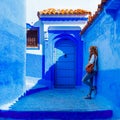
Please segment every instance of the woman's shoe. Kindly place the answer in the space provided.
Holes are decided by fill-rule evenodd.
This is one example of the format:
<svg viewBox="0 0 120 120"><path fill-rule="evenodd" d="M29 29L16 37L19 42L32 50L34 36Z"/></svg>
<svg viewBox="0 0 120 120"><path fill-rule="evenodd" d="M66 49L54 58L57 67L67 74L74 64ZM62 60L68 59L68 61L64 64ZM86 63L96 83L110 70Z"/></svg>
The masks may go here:
<svg viewBox="0 0 120 120"><path fill-rule="evenodd" d="M97 87L95 86L91 89L93 90L95 95L97 94Z"/></svg>

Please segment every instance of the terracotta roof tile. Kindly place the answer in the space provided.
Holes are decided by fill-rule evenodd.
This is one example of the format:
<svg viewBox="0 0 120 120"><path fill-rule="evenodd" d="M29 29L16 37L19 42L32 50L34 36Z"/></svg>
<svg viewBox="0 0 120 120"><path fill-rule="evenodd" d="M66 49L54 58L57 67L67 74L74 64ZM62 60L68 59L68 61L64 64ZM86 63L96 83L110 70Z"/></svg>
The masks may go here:
<svg viewBox="0 0 120 120"><path fill-rule="evenodd" d="M91 16L91 12L86 10L80 9L74 9L76 10L70 9L60 9L48 8L50 9L41 10L43 11L38 11L37 16L38 14L39 19L40 17L40 15L87 15Z"/></svg>

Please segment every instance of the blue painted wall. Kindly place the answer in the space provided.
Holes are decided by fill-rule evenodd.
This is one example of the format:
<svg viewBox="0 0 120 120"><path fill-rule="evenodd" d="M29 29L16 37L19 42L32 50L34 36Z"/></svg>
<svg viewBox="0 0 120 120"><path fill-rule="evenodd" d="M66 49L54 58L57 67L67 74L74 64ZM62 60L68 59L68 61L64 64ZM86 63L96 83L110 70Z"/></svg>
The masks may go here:
<svg viewBox="0 0 120 120"><path fill-rule="evenodd" d="M83 44L84 50L84 55L83 60L84 60L83 64L84 68L86 64L87 64L88 58L88 52L89 46L94 45L96 45L98 48L98 74L97 78L98 94L105 96L106 98L110 100L115 104L120 107L120 93L119 95L120 87L120 34L119 30L120 26L120 11L119 9L114 7L114 9L112 9L112 6L116 0L113 0L113 3L111 3L107 4L103 10L89 27L82 35ZM84 69L82 70L85 71Z"/></svg>
<svg viewBox="0 0 120 120"><path fill-rule="evenodd" d="M42 55L30 54L27 53L26 56L26 75L28 76L40 78L42 77L42 58L43 56Z"/></svg>
<svg viewBox="0 0 120 120"><path fill-rule="evenodd" d="M25 55L26 43L25 24L25 1L17 0L18 1L14 0L12 2L9 0L4 0L0 2L0 25L0 67L0 105L10 102L16 98L23 92L24 88L25 65Z"/></svg>
<svg viewBox="0 0 120 120"><path fill-rule="evenodd" d="M46 83L44 84L47 85L51 87L53 87L54 81L54 62L53 58L55 42L59 39L61 39L64 35L71 36L74 38L75 43L77 47L77 61L76 74L77 78L76 85L77 86L81 85L82 73L82 68L83 52L83 42L81 41L80 34L80 30L81 30L79 26L78 25L76 30L76 26L66 26L65 28L66 23L74 23L74 22L79 24L80 21L85 20L86 22L87 18L82 17L82 18L75 17L77 16L68 16L64 18L62 16L62 19L58 19L58 16L56 16L52 18L48 15L49 16L41 16L39 20L32 26L37 27L39 27L39 50L32 50L32 49L28 51L28 49L27 48L26 59L26 75L28 76L35 77L39 77L42 79L42 83ZM62 25L61 27L53 25L61 22L64 27ZM52 31L48 28L49 26L53 27ZM35 66L33 65L32 64L33 61L36 61ZM48 35L46 38L45 32L49 34ZM56 35L59 38L55 39ZM72 18L74 17L74 21ZM60 15L59 17L61 17ZM70 27L70 31L69 29Z"/></svg>
<svg viewBox="0 0 120 120"><path fill-rule="evenodd" d="M34 28L38 28L39 32L39 36L38 36L39 38L38 47L37 49L35 48L31 48L33 49L29 48L29 50L27 47L26 54L26 76L41 78L45 77L44 76L44 32L43 23L41 21L37 21L33 26L31 26L27 24L28 25L27 28L34 29Z"/></svg>

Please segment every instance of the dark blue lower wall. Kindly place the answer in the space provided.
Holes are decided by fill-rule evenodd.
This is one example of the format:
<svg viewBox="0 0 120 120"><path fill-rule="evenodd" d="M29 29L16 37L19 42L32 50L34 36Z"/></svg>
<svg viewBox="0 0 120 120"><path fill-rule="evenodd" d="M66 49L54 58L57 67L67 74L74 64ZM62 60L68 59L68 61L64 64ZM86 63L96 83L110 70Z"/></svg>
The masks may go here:
<svg viewBox="0 0 120 120"><path fill-rule="evenodd" d="M120 97L120 93L119 95L120 88L120 84L119 79L120 81L120 74L119 76L120 70L120 69L116 69L112 70L106 70L100 71L99 70L98 75L97 77L99 78L97 82L98 88L98 94L104 95L104 97L106 97L118 106L120 107L120 101L119 103Z"/></svg>

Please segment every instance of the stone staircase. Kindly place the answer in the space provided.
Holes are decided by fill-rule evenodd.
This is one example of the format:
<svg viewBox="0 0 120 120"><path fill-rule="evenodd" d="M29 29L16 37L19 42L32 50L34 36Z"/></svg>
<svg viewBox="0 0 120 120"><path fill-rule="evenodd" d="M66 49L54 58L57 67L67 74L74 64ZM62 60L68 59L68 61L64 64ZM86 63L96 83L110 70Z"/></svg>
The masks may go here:
<svg viewBox="0 0 120 120"><path fill-rule="evenodd" d="M85 94L86 89L85 91L83 88L65 89L48 89L48 87L47 87L39 85L36 87L34 87L25 93L24 96L20 97L18 101L16 103L11 106L9 110L1 110L0 113L1 120L3 118L6 120L14 120L18 119L23 120L96 120L100 119L102 120L107 119L107 120L112 118L113 112L111 107L108 101L107 101L103 98L100 96L95 97L91 100L87 100L83 99L83 97Z"/></svg>

